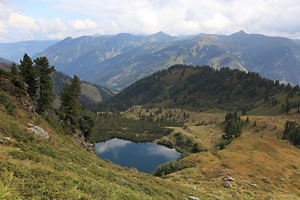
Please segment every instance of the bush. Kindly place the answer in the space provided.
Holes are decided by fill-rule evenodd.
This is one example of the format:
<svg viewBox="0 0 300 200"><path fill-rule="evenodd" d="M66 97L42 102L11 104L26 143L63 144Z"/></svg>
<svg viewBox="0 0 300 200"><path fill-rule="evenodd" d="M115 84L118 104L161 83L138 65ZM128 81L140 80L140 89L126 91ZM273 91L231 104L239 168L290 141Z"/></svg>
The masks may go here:
<svg viewBox="0 0 300 200"><path fill-rule="evenodd" d="M4 105L4 106L6 110L9 115L14 115L14 113L16 109L16 105L13 103L12 102L12 101L9 96L2 92L0 94L0 104Z"/></svg>
<svg viewBox="0 0 300 200"><path fill-rule="evenodd" d="M154 170L153 175L157 176L161 176L169 174L173 172L181 170L181 169L177 163L176 161L170 161L164 164L160 165Z"/></svg>
<svg viewBox="0 0 300 200"><path fill-rule="evenodd" d="M300 128L295 121L286 121L285 127L282 138L284 140L288 140L292 145L300 147Z"/></svg>

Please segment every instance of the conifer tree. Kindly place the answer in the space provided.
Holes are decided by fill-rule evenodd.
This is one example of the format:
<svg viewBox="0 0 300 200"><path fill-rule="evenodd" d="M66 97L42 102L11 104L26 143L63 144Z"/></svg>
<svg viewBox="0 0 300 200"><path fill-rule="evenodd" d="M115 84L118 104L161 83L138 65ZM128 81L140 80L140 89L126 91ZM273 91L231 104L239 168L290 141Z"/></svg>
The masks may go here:
<svg viewBox="0 0 300 200"><path fill-rule="evenodd" d="M54 67L49 65L48 59L45 57L39 57L34 60L38 73L39 77L39 89L38 108L38 113L42 113L51 108L54 100L55 95L53 89L53 83L50 74L55 71Z"/></svg>
<svg viewBox="0 0 300 200"><path fill-rule="evenodd" d="M73 127L74 127L78 126L79 110L79 105L78 101L77 101L80 95L81 85L80 79L76 76L75 75L70 84L68 82L62 92L60 94L61 106L60 104L61 117L67 124L72 126Z"/></svg>
<svg viewBox="0 0 300 200"><path fill-rule="evenodd" d="M30 57L26 54L24 54L23 60L20 60L20 74L26 84L28 84L28 89L27 91L31 98L34 99L36 98L38 86L37 75L35 68L33 67L33 63Z"/></svg>
<svg viewBox="0 0 300 200"><path fill-rule="evenodd" d="M19 74L17 68L17 66L14 62L11 68L11 73L14 75L18 75Z"/></svg>

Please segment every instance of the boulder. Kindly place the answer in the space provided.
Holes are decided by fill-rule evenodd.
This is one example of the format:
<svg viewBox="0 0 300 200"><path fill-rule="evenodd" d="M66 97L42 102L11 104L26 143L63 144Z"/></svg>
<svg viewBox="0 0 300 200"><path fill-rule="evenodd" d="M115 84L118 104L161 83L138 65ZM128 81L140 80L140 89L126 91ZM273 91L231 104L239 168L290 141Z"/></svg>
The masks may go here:
<svg viewBox="0 0 300 200"><path fill-rule="evenodd" d="M223 180L226 181L234 181L234 178L230 176L226 177L224 177Z"/></svg>
<svg viewBox="0 0 300 200"><path fill-rule="evenodd" d="M227 183L223 183L222 186L226 188L232 188L232 184L229 182L225 182Z"/></svg>
<svg viewBox="0 0 300 200"><path fill-rule="evenodd" d="M4 137L2 138L8 141L11 141L11 138L9 137Z"/></svg>
<svg viewBox="0 0 300 200"><path fill-rule="evenodd" d="M192 200L200 200L200 198L195 196L189 196L189 199Z"/></svg>
<svg viewBox="0 0 300 200"><path fill-rule="evenodd" d="M253 183L249 183L249 185L253 187L257 187L257 184Z"/></svg>
<svg viewBox="0 0 300 200"><path fill-rule="evenodd" d="M38 126L30 126L28 129L28 131L32 133L40 136L48 140L49 139L49 135L47 131L46 131L42 128Z"/></svg>
<svg viewBox="0 0 300 200"><path fill-rule="evenodd" d="M267 177L263 177L262 181L263 179L263 183L264 182L269 184L270 182L270 181Z"/></svg>

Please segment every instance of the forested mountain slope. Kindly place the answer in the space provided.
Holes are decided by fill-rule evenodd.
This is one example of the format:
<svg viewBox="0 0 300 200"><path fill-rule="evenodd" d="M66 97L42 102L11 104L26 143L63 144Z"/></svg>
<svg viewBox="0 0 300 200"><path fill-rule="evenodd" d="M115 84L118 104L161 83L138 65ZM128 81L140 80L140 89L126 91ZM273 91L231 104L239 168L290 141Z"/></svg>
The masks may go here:
<svg viewBox="0 0 300 200"><path fill-rule="evenodd" d="M281 106L288 101L293 101L291 107L296 107L300 105L299 97L300 93L299 87L292 87L289 85L280 84L279 81L274 81L269 79L263 78L256 73L248 73L237 70L232 70L228 68L223 68L216 70L208 66L197 67L181 65L176 65L171 67L167 70L163 70L140 80L131 85L102 105L102 108L108 107L120 109L121 110L126 109L134 105L159 106L177 108L186 108L199 111L204 110L212 110L216 109L227 110L250 110L258 106L259 102L265 103L270 108L277 108L278 112L281 111Z"/></svg>

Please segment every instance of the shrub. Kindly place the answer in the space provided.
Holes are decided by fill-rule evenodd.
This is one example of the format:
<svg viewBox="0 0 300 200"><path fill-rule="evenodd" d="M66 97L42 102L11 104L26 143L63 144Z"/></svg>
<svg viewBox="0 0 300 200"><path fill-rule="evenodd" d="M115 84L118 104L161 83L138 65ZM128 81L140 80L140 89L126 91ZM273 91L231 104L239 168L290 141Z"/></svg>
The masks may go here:
<svg viewBox="0 0 300 200"><path fill-rule="evenodd" d="M295 121L286 121L285 127L282 138L284 140L288 140L292 145L296 146L300 146L300 128Z"/></svg>
<svg viewBox="0 0 300 200"><path fill-rule="evenodd" d="M0 104L3 104L6 110L9 115L14 115L14 113L16 109L16 105L13 103L12 102L12 101L8 95L7 95L3 92L1 92L0 95Z"/></svg>

